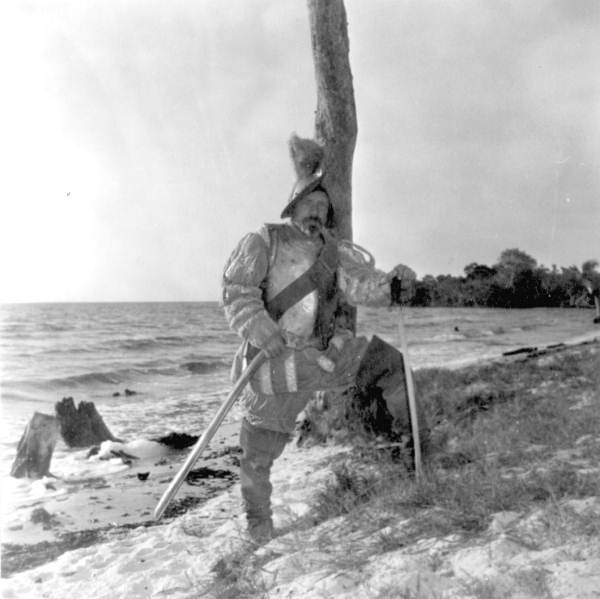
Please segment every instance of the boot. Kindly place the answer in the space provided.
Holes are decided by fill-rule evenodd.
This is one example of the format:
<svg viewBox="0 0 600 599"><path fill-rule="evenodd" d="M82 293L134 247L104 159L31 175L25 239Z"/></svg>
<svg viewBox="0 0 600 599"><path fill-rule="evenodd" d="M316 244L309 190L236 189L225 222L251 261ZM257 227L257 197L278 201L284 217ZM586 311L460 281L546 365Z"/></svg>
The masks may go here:
<svg viewBox="0 0 600 599"><path fill-rule="evenodd" d="M271 518L260 520L248 520L248 524L247 531L251 541L258 545L262 545L268 543L274 536L274 528Z"/></svg>
<svg viewBox="0 0 600 599"><path fill-rule="evenodd" d="M243 452L240 462L240 473L241 493L248 526L248 534L252 541L262 545L273 537L272 511L271 504L272 485L270 481L271 468L274 462L281 454L289 438L289 434L269 430L254 426L244 418L240 433L240 442Z"/></svg>

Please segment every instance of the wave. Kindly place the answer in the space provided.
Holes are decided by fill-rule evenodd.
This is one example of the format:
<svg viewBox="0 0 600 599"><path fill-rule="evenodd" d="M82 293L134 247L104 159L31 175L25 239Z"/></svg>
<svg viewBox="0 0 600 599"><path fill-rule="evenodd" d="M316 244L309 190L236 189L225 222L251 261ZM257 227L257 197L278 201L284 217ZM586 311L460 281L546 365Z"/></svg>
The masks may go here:
<svg viewBox="0 0 600 599"><path fill-rule="evenodd" d="M206 336L191 335L187 336L163 335L164 336L133 338L119 338L112 340L107 340L101 343L99 347L124 350L152 350L159 349L163 347L167 348L187 346L197 344L206 341Z"/></svg>
<svg viewBox="0 0 600 599"><path fill-rule="evenodd" d="M0 333L13 335L16 339L26 338L30 338L32 334L38 335L41 333L51 333L72 331L76 329L72 324L60 324L45 322L34 325L31 323L3 323L0 327Z"/></svg>
<svg viewBox="0 0 600 599"><path fill-rule="evenodd" d="M196 336L191 337L177 336L159 336L134 339L130 338L113 339L92 343L77 342L61 346L55 344L37 349L30 349L20 352L11 352L15 357L26 358L32 355L78 355L83 353L90 354L96 353L100 355L105 354L107 350L113 351L117 350L132 351L151 351L163 348L186 347L207 341Z"/></svg>
<svg viewBox="0 0 600 599"><path fill-rule="evenodd" d="M181 368L189 371L194 374L205 374L213 372L224 368L229 367L229 363L220 360L218 361L193 361L182 364Z"/></svg>
<svg viewBox="0 0 600 599"><path fill-rule="evenodd" d="M190 362L178 366L165 366L144 367L138 366L110 371L100 372L93 372L53 379L49 382L54 386L77 386L99 384L114 384L127 382L147 376L176 376L181 375L181 369L187 370L195 374L204 374L213 372L224 367L226 364L222 362Z"/></svg>
<svg viewBox="0 0 600 599"><path fill-rule="evenodd" d="M122 370L103 372L93 372L52 379L48 382L53 387L74 387L98 384L116 384L128 380L128 376L134 372L130 369L124 369Z"/></svg>
<svg viewBox="0 0 600 599"><path fill-rule="evenodd" d="M476 328L474 327L464 328L456 326L453 331L442 332L427 338L423 339L423 343L432 343L447 342L467 340L475 340L483 338L499 337L526 332L527 331L536 329L537 325L525 325L520 327L508 327L498 326L490 328ZM504 343L499 338L495 343Z"/></svg>
<svg viewBox="0 0 600 599"><path fill-rule="evenodd" d="M9 393L25 388L50 389L58 390L63 388L72 389L90 386L107 385L114 385L126 383L130 384L145 377L162 376L182 376L182 370L195 375L209 374L230 367L229 363L222 360L198 360L186 362L179 365L159 360L112 370L95 371L53 378L6 381L3 386L3 398Z"/></svg>
<svg viewBox="0 0 600 599"><path fill-rule="evenodd" d="M64 332L74 330L74 326L71 324L60 324L50 323L46 322L39 325L39 330L43 332Z"/></svg>
<svg viewBox="0 0 600 599"><path fill-rule="evenodd" d="M179 336L156 336L156 340L160 342L164 342L170 344L181 344L189 342L189 337Z"/></svg>
<svg viewBox="0 0 600 599"><path fill-rule="evenodd" d="M11 385L3 384L0 393L2 402L11 401L22 403L28 402L32 403L47 404L48 399L44 397L40 397L39 393L33 391L20 388L13 388Z"/></svg>
<svg viewBox="0 0 600 599"><path fill-rule="evenodd" d="M3 395L10 389L33 388L40 390L53 389L51 390L72 389L90 386L103 385L116 385L122 383L131 383L133 379L138 379L142 376L146 375L167 374L175 374L176 369L172 368L155 369L125 368L123 369L104 371L94 371L86 373L54 378L42 379L16 380L4 384Z"/></svg>
<svg viewBox="0 0 600 599"><path fill-rule="evenodd" d="M42 356L46 355L53 356L63 355L68 356L72 355L79 356L82 354L92 354L97 353L95 349L89 346L77 345L76 346L43 348L31 350L24 352L12 352L12 355L16 358L30 358L34 356Z"/></svg>
<svg viewBox="0 0 600 599"><path fill-rule="evenodd" d="M465 339L465 336L458 333L442 333L436 335L429 339L424 341L439 342L457 341Z"/></svg>
<svg viewBox="0 0 600 599"><path fill-rule="evenodd" d="M159 342L154 338L144 338L140 339L123 339L116 342L106 342L111 345L116 349L135 350L153 349L157 346Z"/></svg>

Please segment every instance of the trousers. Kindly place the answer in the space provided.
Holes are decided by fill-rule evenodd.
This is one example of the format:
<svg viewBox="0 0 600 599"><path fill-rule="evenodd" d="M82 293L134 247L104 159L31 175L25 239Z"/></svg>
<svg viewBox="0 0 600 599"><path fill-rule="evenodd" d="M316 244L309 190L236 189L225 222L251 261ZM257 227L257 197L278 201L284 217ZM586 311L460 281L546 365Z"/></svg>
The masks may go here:
<svg viewBox="0 0 600 599"><path fill-rule="evenodd" d="M242 499L249 529L266 523L271 526L272 509L270 500L272 491L270 479L271 468L274 462L282 453L287 442L291 440L290 434L258 427L251 424L243 418L240 433L240 445L243 452L240 461L240 478Z"/></svg>
<svg viewBox="0 0 600 599"><path fill-rule="evenodd" d="M292 363L288 354L281 359L271 360L251 382L252 387L244 406L245 415L240 432L240 444L243 450L240 466L241 493L249 528L262 523L271 526L271 487L270 476L272 465L281 454L293 431L296 418L315 390L332 388L354 384L357 392L356 399L366 424L383 433L398 434L410 432L410 418L407 399L404 362L400 352L374 335L370 341L362 338L351 339L336 357L336 368L330 372L319 369L314 362L303 361L301 355ZM289 392L290 381L299 387L296 392Z"/></svg>

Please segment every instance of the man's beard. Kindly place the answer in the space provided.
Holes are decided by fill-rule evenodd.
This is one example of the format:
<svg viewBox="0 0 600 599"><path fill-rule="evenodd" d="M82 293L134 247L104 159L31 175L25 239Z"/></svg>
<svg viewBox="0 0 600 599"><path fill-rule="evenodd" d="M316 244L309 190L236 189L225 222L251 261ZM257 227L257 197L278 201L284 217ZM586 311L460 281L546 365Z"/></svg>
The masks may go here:
<svg viewBox="0 0 600 599"><path fill-rule="evenodd" d="M303 219L301 223L301 230L306 234L313 237L317 235L323 230L324 224L319 217L308 217Z"/></svg>

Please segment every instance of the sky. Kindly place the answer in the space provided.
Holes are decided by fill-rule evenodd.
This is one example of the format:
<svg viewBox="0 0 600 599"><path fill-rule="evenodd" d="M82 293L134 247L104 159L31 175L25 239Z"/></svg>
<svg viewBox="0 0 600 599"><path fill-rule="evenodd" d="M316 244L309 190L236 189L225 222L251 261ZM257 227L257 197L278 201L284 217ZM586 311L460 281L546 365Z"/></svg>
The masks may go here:
<svg viewBox="0 0 600 599"><path fill-rule="evenodd" d="M291 133L312 137L316 96L306 2L292 0L5 0L0 8L0 59L6 85L0 96L1 166L0 189L0 302L91 301L218 301L223 264L241 237L266 222L277 222L295 181L287 144ZM571 266L600 256L600 4L595 0L345 0L359 132L353 167L353 240L371 251L383 271L403 262L419 275L462 274L467 263L495 264L504 248L520 248L545 266Z"/></svg>

